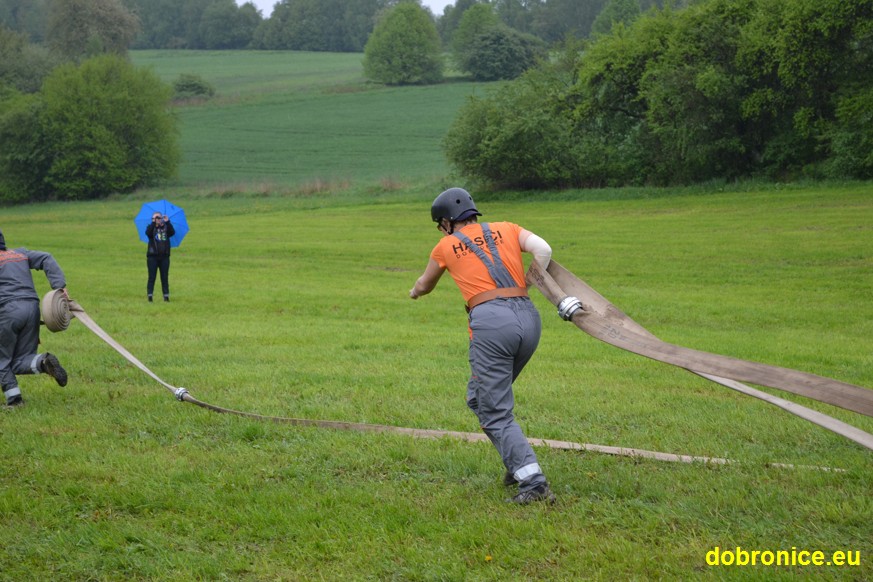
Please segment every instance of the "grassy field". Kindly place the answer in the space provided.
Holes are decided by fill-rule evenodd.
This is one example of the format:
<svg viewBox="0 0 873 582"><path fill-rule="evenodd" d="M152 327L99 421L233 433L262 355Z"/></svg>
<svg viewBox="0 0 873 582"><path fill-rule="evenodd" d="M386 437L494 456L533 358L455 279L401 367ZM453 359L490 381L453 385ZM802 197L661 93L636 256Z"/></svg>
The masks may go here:
<svg viewBox="0 0 873 582"><path fill-rule="evenodd" d="M169 187L243 188L264 190L318 183L338 184L365 183L383 179L397 181L428 180L444 176L449 170L440 143L461 105L469 96L483 93L486 85L450 78L450 82L434 86L392 88L367 83L362 74L362 54L244 51L133 51L132 58L137 65L151 68L160 78L171 84L181 73L197 74L217 88L217 97L205 104L177 108L184 159L176 182Z"/></svg>
<svg viewBox="0 0 873 582"><path fill-rule="evenodd" d="M792 415L684 372L601 344L565 322L534 292L545 325L540 349L516 385L517 416L528 436L733 459L729 466L675 464L587 453L537 450L559 500L555 507L506 505L500 461L490 445L290 426L221 415L183 404L76 322L64 334L43 334L43 349L57 354L70 371L70 385L61 390L45 377L21 377L26 407L0 412L1 580L462 580L769 579L864 580L873 576L873 474L870 451ZM337 191L226 196L190 192L174 200L187 210L192 231L173 255L172 303L146 303L144 251L131 220L150 191L128 199L4 208L2 227L8 243L52 251L67 272L70 292L100 325L167 382L187 387L195 397L217 405L261 414L476 432L476 421L463 402L467 374L465 313L450 279L417 303L406 296L437 236L427 213L437 185L423 183L389 191L373 185ZM519 221L551 242L557 259L661 338L681 345L808 371L873 388L873 200L868 183L843 185L723 190L570 192L480 197L485 218ZM860 566L707 566L706 554L721 549L859 551ZM873 419L776 391L772 392L873 432ZM772 468L773 462L834 468L842 471ZM34 273L41 293L48 288L42 274Z"/></svg>
<svg viewBox="0 0 873 582"><path fill-rule="evenodd" d="M560 500L554 507L506 505L500 461L491 445L302 427L221 415L180 402L77 322L62 334L43 333L41 349L57 354L71 373L64 390L45 377L21 376L26 407L0 411L0 580L685 580L689 579L862 580L873 579L873 469L871 451L794 416L683 371L603 345L562 320L540 294L532 293L545 326L539 350L516 385L517 417L528 436L731 459L731 465L680 464L541 448L537 453ZM65 270L71 294L102 327L163 379L214 405L266 415L476 432L476 421L465 405L467 329L460 295L447 277L432 294L414 303L406 296L437 238L428 206L438 192L453 183L438 143L465 98L488 88L457 79L436 87L380 88L362 80L359 54L134 52L134 60L170 82L181 73L199 74L219 89L213 102L178 108L184 163L173 185L102 201L3 208L0 223L8 244L53 252ZM545 192L475 193L485 218L517 221L548 239L561 262L661 339L685 346L806 371L873 388L873 204L869 183ZM172 303L146 303L144 253L132 221L143 201L167 197L186 209L192 232L173 254ZM705 557L715 549L851 552L859 565L710 566ZM871 418L773 390L777 394L873 433ZM48 290L43 274L34 273L40 293Z"/></svg>

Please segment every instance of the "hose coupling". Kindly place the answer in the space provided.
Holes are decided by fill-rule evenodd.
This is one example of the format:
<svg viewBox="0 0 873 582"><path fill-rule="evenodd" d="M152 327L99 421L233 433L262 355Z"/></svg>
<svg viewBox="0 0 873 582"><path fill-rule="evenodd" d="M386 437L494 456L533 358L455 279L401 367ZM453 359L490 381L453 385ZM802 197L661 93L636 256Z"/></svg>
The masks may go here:
<svg viewBox="0 0 873 582"><path fill-rule="evenodd" d="M580 300L575 297L569 296L560 301L558 308L558 313L563 320L570 321L575 313L580 310L584 310L583 306Z"/></svg>
<svg viewBox="0 0 873 582"><path fill-rule="evenodd" d="M178 387L174 392L176 398L180 401L184 401L184 396L189 393L187 389L183 387Z"/></svg>

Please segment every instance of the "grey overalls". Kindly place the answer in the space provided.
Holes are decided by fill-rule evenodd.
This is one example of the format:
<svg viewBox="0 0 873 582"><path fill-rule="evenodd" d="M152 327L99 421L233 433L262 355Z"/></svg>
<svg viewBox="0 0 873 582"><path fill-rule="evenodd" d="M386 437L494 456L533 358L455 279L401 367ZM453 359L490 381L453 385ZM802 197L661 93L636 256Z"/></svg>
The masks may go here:
<svg viewBox="0 0 873 582"><path fill-rule="evenodd" d="M512 385L535 351L541 334L541 320L538 312L528 297L495 298L470 309L469 318L471 333L469 352L471 375L467 391L467 404L477 416L481 427L501 456L505 466L520 484L519 491L525 491L546 483L536 456L513 415L514 401ZM493 260L463 233L453 232L454 236L463 242L485 265L498 288L517 287L516 283L506 268L500 256L487 223L482 223L483 235Z"/></svg>
<svg viewBox="0 0 873 582"><path fill-rule="evenodd" d="M44 270L53 289L63 288L66 284L63 272L53 257L49 253L20 249L0 251L0 382L7 401L22 394L16 378L17 374L39 374L45 354L38 354L40 323L40 308L39 297L34 286L31 269Z"/></svg>

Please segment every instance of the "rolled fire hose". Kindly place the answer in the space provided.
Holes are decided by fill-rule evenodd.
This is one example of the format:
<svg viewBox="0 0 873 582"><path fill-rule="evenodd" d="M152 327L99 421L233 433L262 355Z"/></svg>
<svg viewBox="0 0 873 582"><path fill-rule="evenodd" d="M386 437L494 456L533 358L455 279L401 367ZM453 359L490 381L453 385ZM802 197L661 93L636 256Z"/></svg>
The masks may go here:
<svg viewBox="0 0 873 582"><path fill-rule="evenodd" d="M528 283L534 285L557 307L561 316L595 338L625 350L683 368L712 381L743 393L766 401L873 450L873 435L824 414L742 384L740 380L780 389L852 410L873 417L873 390L794 370L735 359L672 345L660 340L617 308L597 292L553 259L546 271L534 262L527 273Z"/></svg>
<svg viewBox="0 0 873 582"><path fill-rule="evenodd" d="M421 429L376 424L266 416L219 407L196 399L183 387L176 387L164 381L116 341L95 322L76 301L66 299L60 291L51 291L43 299L43 317L47 327L52 331L64 331L69 325L70 320L74 317L131 363L173 393L177 400L190 403L211 411L254 419L294 425L364 432L387 432L421 438L435 439L446 437L472 442L488 442L488 437L482 433ZM531 445L563 450L577 450L612 455L672 462L726 464L733 462L724 458L667 453L634 448L611 446L536 438L527 438ZM768 463L772 467L795 468L794 464ZM813 469L843 471L824 467L808 467Z"/></svg>
<svg viewBox="0 0 873 582"><path fill-rule="evenodd" d="M51 332L59 332L64 331L68 328L72 318L68 299L61 289L46 292L41 303L41 312L43 316L43 322Z"/></svg>

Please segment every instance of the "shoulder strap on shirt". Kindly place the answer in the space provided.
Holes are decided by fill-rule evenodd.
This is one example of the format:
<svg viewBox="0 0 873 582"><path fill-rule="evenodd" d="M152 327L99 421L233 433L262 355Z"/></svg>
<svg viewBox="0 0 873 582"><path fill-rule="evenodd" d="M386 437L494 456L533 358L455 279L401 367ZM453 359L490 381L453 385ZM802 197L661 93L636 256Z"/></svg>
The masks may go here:
<svg viewBox="0 0 873 582"><path fill-rule="evenodd" d="M462 233L458 231L451 233L468 247L467 248L483 262L496 285L499 288L517 287L517 284L508 271L505 266L498 251L491 232L488 223L482 223L483 236L491 254L491 259L487 256L485 252L468 237Z"/></svg>

